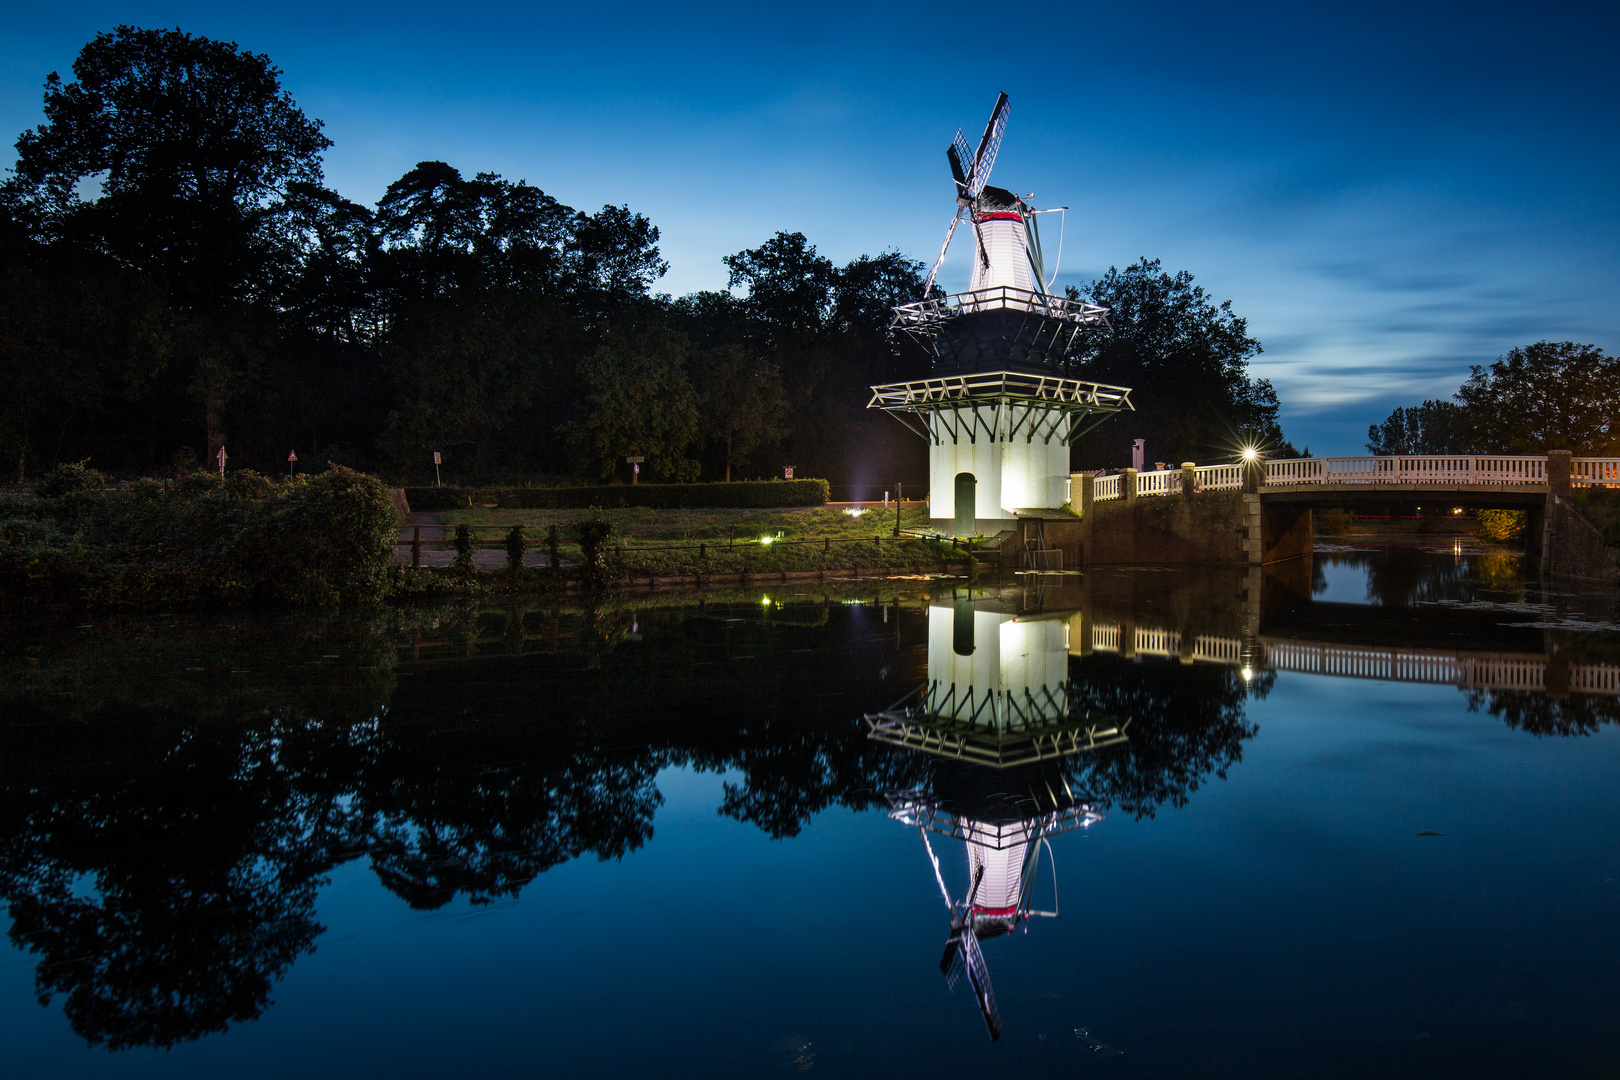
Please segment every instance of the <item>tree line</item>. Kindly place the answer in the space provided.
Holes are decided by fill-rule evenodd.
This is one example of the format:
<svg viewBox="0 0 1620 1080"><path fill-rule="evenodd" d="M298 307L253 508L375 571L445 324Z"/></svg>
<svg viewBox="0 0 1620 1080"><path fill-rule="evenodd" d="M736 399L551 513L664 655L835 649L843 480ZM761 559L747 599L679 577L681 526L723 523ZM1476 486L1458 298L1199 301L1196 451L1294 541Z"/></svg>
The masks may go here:
<svg viewBox="0 0 1620 1080"><path fill-rule="evenodd" d="M1387 419L1369 427L1367 447L1372 454L1542 454L1555 449L1570 450L1577 456L1620 457L1620 360L1589 344L1543 341L1515 348L1489 365L1471 365L1471 374L1450 400L1427 400L1418 405L1395 408Z"/></svg>
<svg viewBox="0 0 1620 1080"><path fill-rule="evenodd" d="M525 181L423 161L392 183L374 207L353 202L325 185L321 159L332 140L295 104L270 57L182 31L118 27L83 46L67 80L53 71L45 81L43 122L18 137L16 166L0 190L0 373L10 390L0 402L0 455L22 475L87 457L101 468L141 474L212 462L222 444L231 464L281 471L291 450L310 466L332 460L414 482L432 477L435 450L459 477L627 477L626 456L641 456L652 480L778 475L782 466L870 488L926 480L924 444L866 406L869 384L928 375L925 350L888 330L893 306L920 298L924 267L893 250L836 265L799 232L784 232L726 258L728 288L675 297L653 291L667 269L655 224L625 205L578 211ZM1106 425L1082 444L1077 464L1118 465L1136 436L1171 459L1216 460L1244 440L1282 442L1275 392L1246 371L1259 346L1242 320L1191 281L1147 259L1093 282L1085 295L1114 309L1114 326L1084 343L1086 376L1135 387L1138 414Z"/></svg>

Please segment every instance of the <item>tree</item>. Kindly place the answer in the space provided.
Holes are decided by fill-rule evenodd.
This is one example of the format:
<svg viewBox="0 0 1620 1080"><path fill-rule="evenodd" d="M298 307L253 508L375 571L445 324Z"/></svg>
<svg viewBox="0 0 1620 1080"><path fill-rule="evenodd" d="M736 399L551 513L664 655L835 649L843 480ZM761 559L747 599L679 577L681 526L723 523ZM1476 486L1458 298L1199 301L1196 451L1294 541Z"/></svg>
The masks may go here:
<svg viewBox="0 0 1620 1080"><path fill-rule="evenodd" d="M430 449L460 448L461 459L477 469L493 462L496 444L547 385L556 385L557 344L565 337L562 277L574 213L535 187L484 172L469 180L444 162L422 162L389 187L378 207L379 250L374 273L382 315L377 349L394 398L383 440L395 461L408 471L423 467Z"/></svg>
<svg viewBox="0 0 1620 1080"><path fill-rule="evenodd" d="M44 101L45 123L19 137L16 175L7 184L9 200L24 204L47 238L104 254L162 286L168 297L173 341L191 360L189 390L202 401L209 454L223 442L226 403L242 387L262 353L262 309L270 305L288 250L279 222L290 183L320 183L321 153L331 145L318 121L307 118L280 85L280 72L266 56L177 30L149 30L123 25L88 42L73 64L74 81L66 82L54 71L47 77ZM86 201L80 191L92 181L100 187L99 197Z"/></svg>
<svg viewBox="0 0 1620 1080"><path fill-rule="evenodd" d="M1544 341L1511 351L1488 366L1471 365L1471 375L1455 395L1480 453L1539 454L1552 449L1567 449L1579 456L1620 456L1620 358L1610 357L1595 345Z"/></svg>
<svg viewBox="0 0 1620 1080"><path fill-rule="evenodd" d="M605 479L611 478L629 455L646 458L646 470L654 479L696 480L699 464L687 457L687 449L699 438L699 403L684 367L689 346L683 336L658 326L642 324L613 331L591 357L580 364L579 373L583 389L579 420L571 427L571 439L582 469Z"/></svg>
<svg viewBox="0 0 1620 1080"><path fill-rule="evenodd" d="M1467 423L1461 409L1455 403L1429 399L1418 406L1395 409L1381 425L1369 425L1367 450L1376 455L1425 455L1469 452Z"/></svg>
<svg viewBox="0 0 1620 1080"><path fill-rule="evenodd" d="M1216 304L1185 270L1173 275L1162 270L1160 260L1143 259L1121 271L1113 267L1083 293L1070 286L1069 295L1109 307L1110 328L1089 337L1075 372L1085 378L1131 387L1135 413L1101 426L1078 445L1079 454L1098 463L1125 461L1131 439L1146 437L1151 453L1172 460L1226 460L1251 440L1270 450L1285 444L1278 420L1279 402L1269 381L1248 376L1248 362L1261 351L1260 342L1249 335L1246 320L1233 313L1230 300Z"/></svg>
<svg viewBox="0 0 1620 1080"><path fill-rule="evenodd" d="M724 445L724 479L730 482L733 462L781 440L787 405L779 369L770 361L758 359L740 345L727 345L710 355L697 357L697 381L707 433Z"/></svg>

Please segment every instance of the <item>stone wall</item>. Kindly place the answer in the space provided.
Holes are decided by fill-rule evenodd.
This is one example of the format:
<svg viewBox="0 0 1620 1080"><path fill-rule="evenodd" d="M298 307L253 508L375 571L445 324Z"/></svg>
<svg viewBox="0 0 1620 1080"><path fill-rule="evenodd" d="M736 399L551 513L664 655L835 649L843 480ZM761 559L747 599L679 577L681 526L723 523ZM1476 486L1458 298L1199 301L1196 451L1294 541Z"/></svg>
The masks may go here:
<svg viewBox="0 0 1620 1080"><path fill-rule="evenodd" d="M1176 496L1124 499L1092 504L1081 524L1080 534L1085 564L1112 564L1249 563L1252 557L1248 548L1249 514L1244 495L1236 492L1205 492L1192 497Z"/></svg>
<svg viewBox="0 0 1620 1080"><path fill-rule="evenodd" d="M1620 549L1610 545L1599 528L1585 517L1567 495L1549 495L1542 524L1541 567L1545 573L1620 583Z"/></svg>

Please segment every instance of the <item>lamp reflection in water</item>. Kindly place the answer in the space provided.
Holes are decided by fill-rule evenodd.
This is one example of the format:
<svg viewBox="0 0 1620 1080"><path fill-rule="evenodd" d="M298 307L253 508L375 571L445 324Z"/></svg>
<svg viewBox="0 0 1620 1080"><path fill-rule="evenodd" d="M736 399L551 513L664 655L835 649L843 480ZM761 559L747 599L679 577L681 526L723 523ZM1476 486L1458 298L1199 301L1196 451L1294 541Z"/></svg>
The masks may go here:
<svg viewBox="0 0 1620 1080"><path fill-rule="evenodd" d="M917 829L949 915L949 932L940 966L951 989L965 972L992 1041L1000 1039L1002 1023L980 941L1012 932L1029 918L1058 916L1056 867L1049 837L1102 820L1085 791L1091 751L1125 742L1127 721L1099 713L1080 697L1068 676L1068 621L1061 618L1020 618L997 603L962 595L929 608L928 681L888 709L865 717L872 738L937 757L928 786L884 793L893 819ZM966 876L959 894L953 894L929 833L961 841L966 849ZM1051 910L1035 906L1042 851L1051 869Z"/></svg>

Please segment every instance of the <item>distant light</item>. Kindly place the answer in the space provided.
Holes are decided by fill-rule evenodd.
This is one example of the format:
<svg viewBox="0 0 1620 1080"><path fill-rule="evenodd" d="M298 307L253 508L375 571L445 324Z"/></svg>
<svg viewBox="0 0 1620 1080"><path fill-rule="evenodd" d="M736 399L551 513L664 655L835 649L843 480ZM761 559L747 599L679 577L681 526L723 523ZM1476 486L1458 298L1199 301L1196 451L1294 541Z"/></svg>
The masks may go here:
<svg viewBox="0 0 1620 1080"><path fill-rule="evenodd" d="M761 601L762 605L767 607L771 604L771 600L768 596L764 596Z"/></svg>
<svg viewBox="0 0 1620 1080"><path fill-rule="evenodd" d="M1242 457L1244 461L1251 462L1256 460L1260 456L1257 447L1249 446L1242 449Z"/></svg>
<svg viewBox="0 0 1620 1080"><path fill-rule="evenodd" d="M1247 666L1241 669L1241 675L1244 681L1250 681L1253 676L1253 670Z"/></svg>
<svg viewBox="0 0 1620 1080"><path fill-rule="evenodd" d="M1454 508L1453 513L1459 515L1463 513L1463 508Z"/></svg>
<svg viewBox="0 0 1620 1080"><path fill-rule="evenodd" d="M774 541L774 537L767 535L760 538L760 543L764 545L768 545Z"/></svg>

